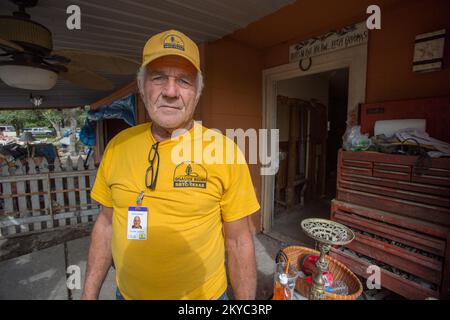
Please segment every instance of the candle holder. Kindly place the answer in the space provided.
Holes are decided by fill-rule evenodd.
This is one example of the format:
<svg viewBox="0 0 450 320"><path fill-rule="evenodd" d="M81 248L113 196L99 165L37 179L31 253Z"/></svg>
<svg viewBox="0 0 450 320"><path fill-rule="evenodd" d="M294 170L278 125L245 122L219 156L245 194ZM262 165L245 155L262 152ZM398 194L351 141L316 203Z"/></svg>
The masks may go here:
<svg viewBox="0 0 450 320"><path fill-rule="evenodd" d="M328 271L328 264L326 256L333 245L344 245L349 243L353 240L355 236L352 230L341 224L327 219L310 218L302 221L301 224L302 230L310 237L315 240L320 254L320 256L316 263L317 268L313 276L313 281L309 295L309 300L324 300L325 296L324 294L325 284L323 277L324 272Z"/></svg>

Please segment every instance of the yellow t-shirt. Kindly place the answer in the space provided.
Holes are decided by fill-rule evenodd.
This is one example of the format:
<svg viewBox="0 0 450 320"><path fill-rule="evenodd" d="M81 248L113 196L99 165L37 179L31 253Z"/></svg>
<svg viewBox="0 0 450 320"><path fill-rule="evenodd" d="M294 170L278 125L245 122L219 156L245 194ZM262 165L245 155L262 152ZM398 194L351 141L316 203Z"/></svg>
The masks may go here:
<svg viewBox="0 0 450 320"><path fill-rule="evenodd" d="M112 254L116 269L116 279L119 290L125 299L217 299L226 290L227 282L224 260L224 240L222 230L222 221L228 222L248 216L260 208L257 200L247 164L214 164L211 160L198 162L195 153L177 152L187 161L173 162L173 149L180 146L179 141L192 142L191 146L200 145L202 150L211 150L211 141L204 141L203 134L212 131L196 123L193 128L179 137L180 140L166 140L159 143L158 147L159 159L159 169L155 191L145 187L145 174L149 164L148 155L152 145L156 142L151 133L151 124L147 123L124 130L112 139L105 150L96 178L91 197L103 205L114 209L113 222ZM141 191L145 192L141 205L148 208L147 240L127 240L128 207L136 205L136 198ZM235 158L243 155L232 141L231 143L236 153ZM216 147L216 152L209 153L214 156L222 153ZM224 136L216 134L215 138Z"/></svg>

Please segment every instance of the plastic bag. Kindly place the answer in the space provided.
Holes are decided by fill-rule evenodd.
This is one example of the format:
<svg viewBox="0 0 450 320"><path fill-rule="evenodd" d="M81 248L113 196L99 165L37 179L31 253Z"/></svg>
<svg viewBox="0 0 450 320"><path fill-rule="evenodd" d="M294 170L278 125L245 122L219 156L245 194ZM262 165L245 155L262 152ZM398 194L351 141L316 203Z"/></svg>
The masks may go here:
<svg viewBox="0 0 450 320"><path fill-rule="evenodd" d="M368 134L361 134L360 128L362 128L359 126L353 126L349 128L348 127L343 137L343 148L347 151L363 151L367 150L370 146L371 142Z"/></svg>

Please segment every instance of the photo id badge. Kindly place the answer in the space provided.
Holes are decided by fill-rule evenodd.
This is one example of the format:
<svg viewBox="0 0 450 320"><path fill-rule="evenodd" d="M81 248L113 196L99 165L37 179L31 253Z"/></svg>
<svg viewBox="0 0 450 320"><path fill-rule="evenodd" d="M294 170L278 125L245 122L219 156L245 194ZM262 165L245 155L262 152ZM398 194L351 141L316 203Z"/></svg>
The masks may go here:
<svg viewBox="0 0 450 320"><path fill-rule="evenodd" d="M128 223L127 240L147 240L147 221L148 211L147 207L135 206L137 207L128 207Z"/></svg>

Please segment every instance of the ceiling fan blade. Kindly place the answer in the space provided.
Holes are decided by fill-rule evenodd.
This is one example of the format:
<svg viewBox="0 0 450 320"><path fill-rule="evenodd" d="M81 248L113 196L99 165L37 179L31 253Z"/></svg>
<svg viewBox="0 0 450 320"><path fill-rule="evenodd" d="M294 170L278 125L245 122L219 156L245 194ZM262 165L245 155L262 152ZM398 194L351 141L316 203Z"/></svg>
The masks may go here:
<svg viewBox="0 0 450 320"><path fill-rule="evenodd" d="M8 49L11 49L21 52L25 51L23 50L25 49L11 41L4 39L0 38L0 47L4 47Z"/></svg>
<svg viewBox="0 0 450 320"><path fill-rule="evenodd" d="M57 55L52 55L54 54L45 57L42 59L48 63L62 63L66 64L70 63L71 60L65 57Z"/></svg>
<svg viewBox="0 0 450 320"><path fill-rule="evenodd" d="M133 60L105 53L91 51L71 50L58 50L52 52L52 55L62 56L68 58L73 62L88 69L111 74L124 75L135 74L141 64Z"/></svg>
<svg viewBox="0 0 450 320"><path fill-rule="evenodd" d="M110 91L114 89L114 84L109 80L85 68L71 63L65 67L69 70L66 72L60 72L59 75L61 78L69 81L75 84L89 89L103 91Z"/></svg>

